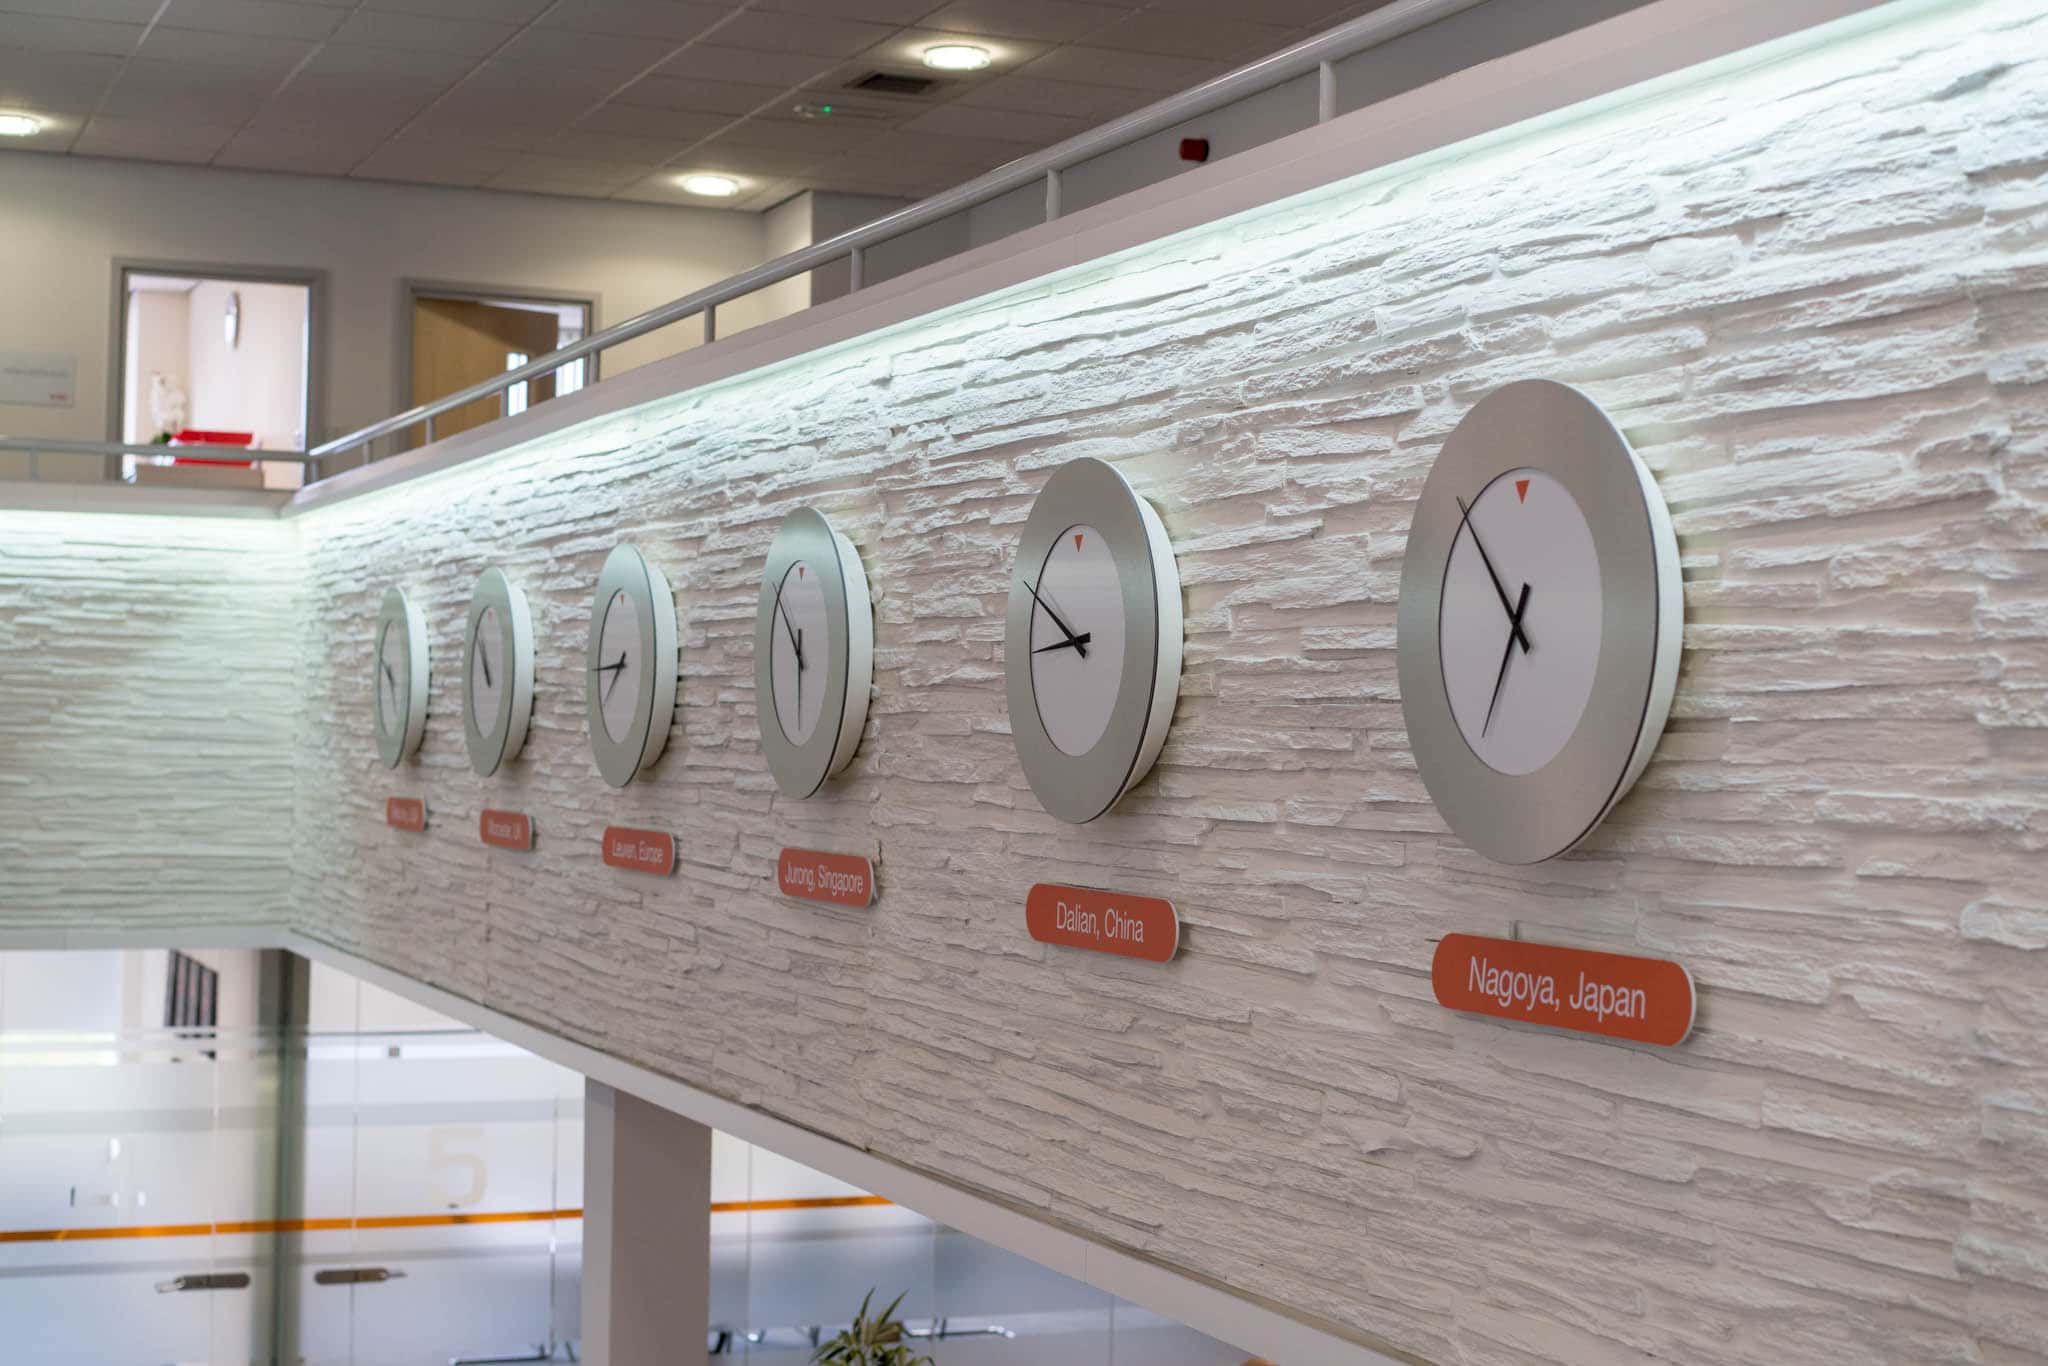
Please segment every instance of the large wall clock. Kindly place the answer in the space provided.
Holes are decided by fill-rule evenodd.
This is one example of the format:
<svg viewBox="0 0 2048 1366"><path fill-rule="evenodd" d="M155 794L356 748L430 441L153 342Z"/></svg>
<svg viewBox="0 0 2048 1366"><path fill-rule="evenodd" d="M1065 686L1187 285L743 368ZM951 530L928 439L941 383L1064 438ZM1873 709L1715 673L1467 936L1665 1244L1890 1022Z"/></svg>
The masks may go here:
<svg viewBox="0 0 2048 1366"><path fill-rule="evenodd" d="M586 670L586 706L593 753L602 776L613 787L625 787L639 770L653 763L665 747L676 703L678 638L674 599L665 576L632 545L620 545L610 553L602 570L592 604Z"/></svg>
<svg viewBox="0 0 2048 1366"><path fill-rule="evenodd" d="M403 591L393 588L384 595L376 628L373 685L375 731L380 759L392 769L417 750L423 737L428 695L428 646L424 616Z"/></svg>
<svg viewBox="0 0 2048 1366"><path fill-rule="evenodd" d="M763 749L780 791L795 798L809 797L852 759L864 728L872 684L873 620L866 576L854 545L819 512L803 507L783 520L770 549L759 600L755 638L756 694Z"/></svg>
<svg viewBox="0 0 2048 1366"><path fill-rule="evenodd" d="M1179 580L1171 546L1160 518L1112 466L1085 457L1061 466L1046 483L1025 523L1009 590L1005 662L1009 718L1019 758L1033 792L1047 812L1072 823L1086 822L1103 814L1150 769L1164 742L1177 698L1182 654L1182 614Z"/></svg>
<svg viewBox="0 0 2048 1366"><path fill-rule="evenodd" d="M1502 863L1529 864L1566 852L1592 831L1641 774L1668 718L1680 656L1683 603L1676 534L1653 478L1601 407L1564 383L1532 380L1509 384L1484 397L1452 431L1424 486L1406 545L1398 608L1398 672L1410 744L1428 791L1451 828L1477 852Z"/></svg>
<svg viewBox="0 0 2048 1366"><path fill-rule="evenodd" d="M524 593L494 567L481 575L473 592L467 618L464 659L465 737L471 766L478 775L489 776L518 754L527 736L533 703L534 661L532 621Z"/></svg>

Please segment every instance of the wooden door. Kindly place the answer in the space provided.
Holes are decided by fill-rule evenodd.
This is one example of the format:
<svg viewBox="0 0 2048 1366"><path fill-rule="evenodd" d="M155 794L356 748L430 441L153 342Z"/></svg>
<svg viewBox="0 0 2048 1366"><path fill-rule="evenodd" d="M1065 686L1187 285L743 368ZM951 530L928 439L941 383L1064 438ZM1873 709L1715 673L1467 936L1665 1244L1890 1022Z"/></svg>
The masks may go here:
<svg viewBox="0 0 2048 1366"><path fill-rule="evenodd" d="M534 358L556 349L561 323L555 313L499 306L470 300L422 297L414 299L412 326L412 403L420 405L506 371L508 353L518 352ZM503 399L494 395L446 412L435 419L435 437L442 438L496 419L503 412ZM554 382L549 376L528 384L528 402L530 406L553 396ZM424 442L424 430L413 430L415 445Z"/></svg>

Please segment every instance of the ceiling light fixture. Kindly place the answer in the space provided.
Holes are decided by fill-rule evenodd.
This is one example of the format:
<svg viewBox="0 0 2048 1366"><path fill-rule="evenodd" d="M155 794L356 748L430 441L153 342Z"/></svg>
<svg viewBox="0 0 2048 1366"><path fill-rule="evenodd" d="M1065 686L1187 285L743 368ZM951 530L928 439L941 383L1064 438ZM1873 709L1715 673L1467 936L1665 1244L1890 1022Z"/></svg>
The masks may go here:
<svg viewBox="0 0 2048 1366"><path fill-rule="evenodd" d="M988 67L992 59L988 49L968 44L941 44L924 49L921 60L929 68L946 71L975 71Z"/></svg>
<svg viewBox="0 0 2048 1366"><path fill-rule="evenodd" d="M685 192L703 197L728 198L735 196L742 186L738 180L728 176L712 174L688 174L679 178L679 185Z"/></svg>
<svg viewBox="0 0 2048 1366"><path fill-rule="evenodd" d="M0 113L0 136L17 137L30 137L40 132L43 125L39 119L25 114L15 113Z"/></svg>

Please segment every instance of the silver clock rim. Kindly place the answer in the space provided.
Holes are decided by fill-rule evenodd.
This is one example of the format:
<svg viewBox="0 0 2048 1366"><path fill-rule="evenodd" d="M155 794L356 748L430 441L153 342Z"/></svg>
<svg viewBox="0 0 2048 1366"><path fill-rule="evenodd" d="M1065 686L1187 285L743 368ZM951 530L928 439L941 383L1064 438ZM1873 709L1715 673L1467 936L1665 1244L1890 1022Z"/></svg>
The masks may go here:
<svg viewBox="0 0 2048 1366"><path fill-rule="evenodd" d="M586 651L586 718L593 755L603 779L613 788L625 788L642 768L652 764L665 748L677 696L677 633L674 600L665 576L631 543L621 543L610 552L601 571L591 602L589 635ZM598 675L605 607L615 595L623 592L634 608L636 633L650 655L625 741L613 741L604 725Z"/></svg>
<svg viewBox="0 0 2048 1366"><path fill-rule="evenodd" d="M462 689L466 745L471 767L479 776L492 776L503 764L518 755L529 731L534 681L534 668L531 618L525 594L495 567L483 571L473 591L464 632ZM497 608L499 657L511 663L511 686L502 690L488 729L482 728L472 706L476 638L485 610Z"/></svg>
<svg viewBox="0 0 2048 1366"><path fill-rule="evenodd" d="M1081 457L1058 467L1041 490L1021 532L1011 569L1005 636L1006 697L1012 736L1028 783L1044 810L1061 820L1080 825L1104 814L1147 773L1164 739L1164 724L1176 704L1181 653L1178 573L1162 524L1121 472L1095 457ZM1080 756L1064 754L1052 741L1038 712L1030 665L1030 631L1034 600L1022 581L1026 571L1043 565L1057 538L1082 523L1093 526L1104 536L1117 569L1125 617L1123 670L1109 725L1092 749Z"/></svg>
<svg viewBox="0 0 2048 1366"><path fill-rule="evenodd" d="M1447 438L1415 508L1404 558L1398 606L1397 671L1411 751L1432 799L1456 835L1488 859L1507 864L1537 863L1566 852L1592 832L1637 778L1667 720L1678 663L1682 609L1675 535L1653 479L1604 409L1579 389L1556 381L1525 379L1483 396ZM1440 648L1440 614L1444 577L1459 525L1456 496L1484 487L1505 471L1525 465L1541 469L1562 483L1586 516L1597 549L1603 602L1600 656L1584 710L1565 746L1543 767L1524 775L1502 774L1476 757L1457 725L1446 692ZM1540 461L1521 456L1537 428L1559 437Z"/></svg>
<svg viewBox="0 0 2048 1366"><path fill-rule="evenodd" d="M779 790L796 799L810 798L850 762L865 724L867 700L872 687L872 611L864 568L852 543L820 511L808 507L795 509L782 520L767 556L758 603L754 646L757 720L761 746ZM802 743L790 740L777 718L773 696L772 649L777 588L798 560L815 567L823 583L827 606L827 643L826 692L818 725Z"/></svg>
<svg viewBox="0 0 2048 1366"><path fill-rule="evenodd" d="M424 617L405 592L395 587L387 590L381 602L377 628L373 636L372 676L373 726L381 760L385 767L394 769L417 750L423 738L428 689L428 646ZM401 714L394 725L386 726L381 691L376 685L387 631L403 628L406 636L406 687L399 691Z"/></svg>

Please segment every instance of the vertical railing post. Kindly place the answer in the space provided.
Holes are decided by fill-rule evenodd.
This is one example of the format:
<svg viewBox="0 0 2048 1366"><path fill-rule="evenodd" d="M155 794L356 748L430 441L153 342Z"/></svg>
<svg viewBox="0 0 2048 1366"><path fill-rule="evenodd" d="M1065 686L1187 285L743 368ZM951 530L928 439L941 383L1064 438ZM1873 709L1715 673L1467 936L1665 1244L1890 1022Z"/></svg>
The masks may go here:
<svg viewBox="0 0 2048 1366"><path fill-rule="evenodd" d="M715 305L707 304L703 312L703 341L708 344L716 340Z"/></svg>
<svg viewBox="0 0 2048 1366"><path fill-rule="evenodd" d="M425 437L425 444L432 445L436 439L436 418L434 414L429 414L424 421Z"/></svg>
<svg viewBox="0 0 2048 1366"><path fill-rule="evenodd" d="M1317 123L1327 122L1336 116L1336 77L1333 61L1325 60L1318 65L1318 106Z"/></svg>
<svg viewBox="0 0 2048 1366"><path fill-rule="evenodd" d="M849 292L859 291L864 285L864 260L865 252L863 247L856 245L851 250L849 256Z"/></svg>
<svg viewBox="0 0 2048 1366"><path fill-rule="evenodd" d="M1046 204L1045 217L1048 222L1055 220L1060 217L1062 211L1061 198L1061 170L1055 167L1047 170L1045 192Z"/></svg>

